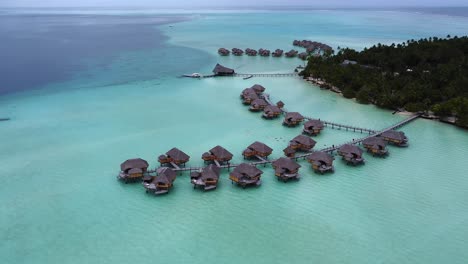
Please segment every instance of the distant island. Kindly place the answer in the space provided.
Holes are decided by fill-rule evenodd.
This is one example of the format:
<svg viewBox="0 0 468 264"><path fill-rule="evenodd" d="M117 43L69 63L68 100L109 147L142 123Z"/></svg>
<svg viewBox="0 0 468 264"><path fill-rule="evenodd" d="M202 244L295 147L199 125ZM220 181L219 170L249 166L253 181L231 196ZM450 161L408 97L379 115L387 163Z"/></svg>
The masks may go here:
<svg viewBox="0 0 468 264"><path fill-rule="evenodd" d="M306 67L300 74L305 78L314 82L325 88L331 89L336 92L341 92L345 98L355 98L360 103L371 103L383 108L413 112L424 111L427 117L439 118L443 121L449 121L461 127L468 128L468 37L451 37L450 35L445 38L434 37L417 40L409 40L404 43L387 45L377 44L360 52L347 48L338 48L338 52L330 51L318 56L310 56Z"/></svg>

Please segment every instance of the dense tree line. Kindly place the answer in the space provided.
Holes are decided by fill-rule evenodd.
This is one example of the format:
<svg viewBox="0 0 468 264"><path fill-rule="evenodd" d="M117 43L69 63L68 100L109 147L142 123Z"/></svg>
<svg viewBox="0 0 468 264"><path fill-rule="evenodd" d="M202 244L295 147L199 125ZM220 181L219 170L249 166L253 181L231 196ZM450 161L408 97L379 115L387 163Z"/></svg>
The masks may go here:
<svg viewBox="0 0 468 264"><path fill-rule="evenodd" d="M437 115L444 117L449 116L457 116L457 124L468 128L468 37L453 37L447 36L447 38L432 38L417 40L410 40L404 43L388 45L378 44L359 52L349 48L339 49L337 53L330 52L321 56L311 56L305 69L301 74L305 77L321 78L329 85L339 87L346 98L356 98L359 103L372 103L384 108L395 109L403 108L409 111L432 111Z"/></svg>

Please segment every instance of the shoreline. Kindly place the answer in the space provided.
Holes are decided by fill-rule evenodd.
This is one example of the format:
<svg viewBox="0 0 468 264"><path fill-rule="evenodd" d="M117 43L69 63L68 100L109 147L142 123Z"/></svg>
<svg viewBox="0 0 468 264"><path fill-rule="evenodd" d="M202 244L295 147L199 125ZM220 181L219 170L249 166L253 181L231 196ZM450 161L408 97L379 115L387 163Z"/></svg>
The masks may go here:
<svg viewBox="0 0 468 264"><path fill-rule="evenodd" d="M340 96L344 98L353 100L356 104L357 103L361 104L354 98L347 98L343 96L341 89L326 82L320 79L312 77L303 78L303 80L308 83L317 86L323 90L327 90L331 91ZM432 113L425 113L419 117L429 120L438 121L442 123L448 124L464 129L468 129L468 128L459 126L455 123L457 119L453 116L446 117L442 117L435 115ZM404 110L400 111L401 110L395 110L394 114L398 114L406 116L415 114L416 113ZM375 104L371 102L368 103L371 104L379 108L381 108ZM389 110L391 109L386 109Z"/></svg>

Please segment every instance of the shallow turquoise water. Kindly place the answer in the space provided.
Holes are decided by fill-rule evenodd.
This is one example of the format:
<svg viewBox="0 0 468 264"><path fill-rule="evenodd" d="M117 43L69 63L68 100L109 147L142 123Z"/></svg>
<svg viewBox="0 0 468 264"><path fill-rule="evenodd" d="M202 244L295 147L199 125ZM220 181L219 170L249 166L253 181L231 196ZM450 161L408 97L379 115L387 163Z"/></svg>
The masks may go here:
<svg viewBox="0 0 468 264"><path fill-rule="evenodd" d="M2 183L0 187L0 254L6 263L122 263L151 261L162 263L466 263L468 241L468 186L466 162L468 135L465 130L426 120L418 120L403 128L410 140L410 147L403 149L391 147L389 158L381 159L365 154L366 166L348 167L337 158L333 175L320 176L313 173L307 163L302 162L302 181L285 184L275 181L271 167L262 168L264 184L259 188L242 190L231 185L225 172L217 191L204 193L192 189L187 175L180 175L171 194L161 197L146 196L141 185L122 185L114 180L120 163L127 158L143 157L156 167L156 157L175 145L192 156L191 165L201 165L201 154L219 143L235 154L234 162L241 162L240 151L257 139L273 147L273 156L278 158L289 140L300 133L301 128L283 128L280 120L266 121L246 109L239 101L239 92L257 82L264 85L274 101L283 100L287 108L320 118L372 128L382 128L405 118L368 105L360 105L293 78L212 79L194 80L176 78L174 73L190 71L208 72L219 61L240 71L269 72L289 72L299 60L252 58L217 58L217 47L289 48L293 38L312 38L336 45L362 47L368 43L397 41L416 37L468 33L468 19L444 16L385 12L322 12L203 15L196 20L163 27L172 44L193 49L172 48L123 54L105 69L93 67L68 82L52 85L44 90L0 97L0 112L11 116L13 121L0 123L0 154ZM156 65L155 78L101 86L104 81L131 71L129 67L140 62L144 71L150 65ZM363 134L327 129L316 138L318 148L360 137ZM93 76L94 82L83 81L84 76ZM304 28L297 26L304 21L309 25ZM171 54L171 49L186 53Z"/></svg>

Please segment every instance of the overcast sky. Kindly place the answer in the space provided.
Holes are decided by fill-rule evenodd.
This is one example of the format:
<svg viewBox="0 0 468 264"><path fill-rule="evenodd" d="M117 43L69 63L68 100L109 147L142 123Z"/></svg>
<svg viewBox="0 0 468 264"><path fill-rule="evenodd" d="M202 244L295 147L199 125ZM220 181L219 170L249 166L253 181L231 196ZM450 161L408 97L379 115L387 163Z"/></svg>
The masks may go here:
<svg viewBox="0 0 468 264"><path fill-rule="evenodd" d="M89 7L97 6L104 7L120 7L124 6L131 7L143 6L160 7L195 7L193 6L207 7L211 6L215 7L250 6L268 6L281 5L285 6L338 7L367 6L377 7L402 6L468 6L468 0L394 0L390 1L386 0L298 0L206 0L175 0L171 1L165 0L0 0L0 6L7 7Z"/></svg>

